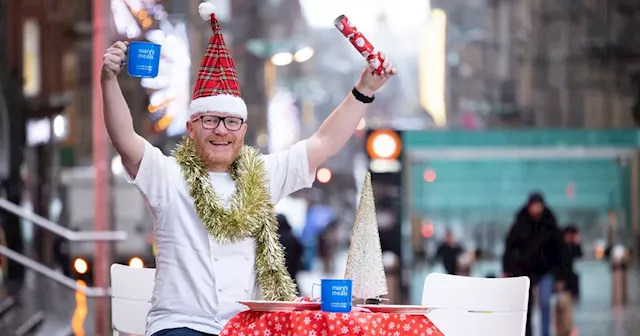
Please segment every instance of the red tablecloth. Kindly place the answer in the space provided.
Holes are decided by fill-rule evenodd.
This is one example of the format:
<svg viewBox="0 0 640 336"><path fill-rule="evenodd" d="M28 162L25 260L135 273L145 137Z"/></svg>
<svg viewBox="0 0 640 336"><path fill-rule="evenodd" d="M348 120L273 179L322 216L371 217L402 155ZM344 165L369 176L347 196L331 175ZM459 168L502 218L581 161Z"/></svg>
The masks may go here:
<svg viewBox="0 0 640 336"><path fill-rule="evenodd" d="M264 312L246 311L237 315L229 321L219 336L318 336L351 335L402 336L408 335L415 336L443 336L442 332L424 315L415 315L372 313L327 313L319 311L273 312Z"/></svg>

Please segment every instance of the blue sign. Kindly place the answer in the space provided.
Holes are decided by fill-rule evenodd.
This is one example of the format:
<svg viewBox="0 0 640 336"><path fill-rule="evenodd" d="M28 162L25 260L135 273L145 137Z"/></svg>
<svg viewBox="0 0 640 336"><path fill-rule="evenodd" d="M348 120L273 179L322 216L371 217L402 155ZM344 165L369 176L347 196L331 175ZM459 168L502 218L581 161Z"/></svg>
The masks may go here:
<svg viewBox="0 0 640 336"><path fill-rule="evenodd" d="M322 279L321 282L321 310L325 312L344 313L350 312L352 307L352 280Z"/></svg>
<svg viewBox="0 0 640 336"><path fill-rule="evenodd" d="M128 72L132 77L149 78L153 78L157 76L159 71L159 66L161 54L160 51L161 46L158 44L147 42L141 42L137 41L130 43L129 51Z"/></svg>

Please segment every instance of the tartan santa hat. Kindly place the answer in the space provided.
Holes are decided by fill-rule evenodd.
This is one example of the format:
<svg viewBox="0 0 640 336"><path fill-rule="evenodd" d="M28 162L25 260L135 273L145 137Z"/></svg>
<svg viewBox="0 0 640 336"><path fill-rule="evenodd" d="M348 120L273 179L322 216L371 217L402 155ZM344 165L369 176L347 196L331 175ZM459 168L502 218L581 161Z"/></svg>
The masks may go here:
<svg viewBox="0 0 640 336"><path fill-rule="evenodd" d="M214 12L215 6L211 3L205 1L199 5L199 13L203 20L210 20L213 33L209 40L205 55L203 56L189 109L189 116L191 120L207 112L218 112L247 120L247 107L244 101L240 96L240 90L236 68L225 42L217 19Z"/></svg>

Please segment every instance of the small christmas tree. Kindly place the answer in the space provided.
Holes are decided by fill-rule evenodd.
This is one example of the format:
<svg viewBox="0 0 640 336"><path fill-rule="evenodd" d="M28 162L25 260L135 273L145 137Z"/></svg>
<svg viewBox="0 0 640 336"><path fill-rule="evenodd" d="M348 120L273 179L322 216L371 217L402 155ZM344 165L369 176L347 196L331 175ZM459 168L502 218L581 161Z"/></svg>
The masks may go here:
<svg viewBox="0 0 640 336"><path fill-rule="evenodd" d="M357 298L366 300L369 299L376 299L388 293L382 255L375 207L371 181L371 175L367 172L365 179L357 209L355 222L352 233L348 255L345 278L353 280L353 288L352 295Z"/></svg>

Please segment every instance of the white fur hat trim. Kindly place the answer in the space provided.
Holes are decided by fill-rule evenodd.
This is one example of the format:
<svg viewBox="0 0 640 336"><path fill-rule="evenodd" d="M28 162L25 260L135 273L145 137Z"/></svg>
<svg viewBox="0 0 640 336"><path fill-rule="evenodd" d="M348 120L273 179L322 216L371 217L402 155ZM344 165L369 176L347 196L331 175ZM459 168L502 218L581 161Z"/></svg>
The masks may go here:
<svg viewBox="0 0 640 336"><path fill-rule="evenodd" d="M238 117L246 121L247 119L247 107L243 99L237 96L231 95L215 95L211 96L201 97L191 101L189 109L189 115L190 119L194 119L207 112L214 112L223 113L230 116Z"/></svg>

